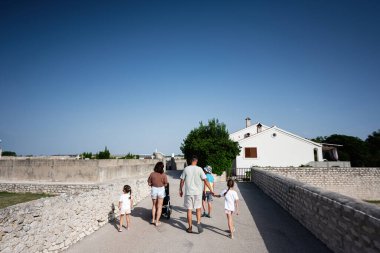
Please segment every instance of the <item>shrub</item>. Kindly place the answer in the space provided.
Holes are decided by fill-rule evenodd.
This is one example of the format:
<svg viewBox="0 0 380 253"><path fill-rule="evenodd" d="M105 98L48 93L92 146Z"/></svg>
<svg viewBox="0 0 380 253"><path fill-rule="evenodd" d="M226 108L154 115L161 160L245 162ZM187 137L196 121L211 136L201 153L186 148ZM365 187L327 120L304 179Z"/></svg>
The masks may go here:
<svg viewBox="0 0 380 253"><path fill-rule="evenodd" d="M96 155L96 159L110 159L111 156L109 150L108 151L107 147L105 147L104 151L99 151Z"/></svg>
<svg viewBox="0 0 380 253"><path fill-rule="evenodd" d="M184 140L181 146L181 150L190 165L192 156L195 155L198 157L198 165L202 167L209 165L213 168L213 173L220 175L225 171L232 167L232 162L240 152L240 148L237 142L230 140L225 124L221 123L216 119L211 119L206 126L201 121L198 128L193 129Z"/></svg>

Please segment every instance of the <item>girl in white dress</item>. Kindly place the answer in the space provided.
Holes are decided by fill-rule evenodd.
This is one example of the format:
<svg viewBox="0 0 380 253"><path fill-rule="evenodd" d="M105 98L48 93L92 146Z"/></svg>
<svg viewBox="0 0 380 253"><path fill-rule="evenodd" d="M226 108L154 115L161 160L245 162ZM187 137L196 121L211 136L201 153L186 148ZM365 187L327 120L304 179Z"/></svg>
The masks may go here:
<svg viewBox="0 0 380 253"><path fill-rule="evenodd" d="M225 212L227 217L228 225L230 233L230 238L232 239L234 238L233 233L235 232L235 228L233 223L233 219L232 217L233 213L239 214L239 205L238 201L239 199L236 191L233 189L234 185L234 181L230 178L227 182L228 189L223 190L220 195L215 195L215 197L224 197L225 199Z"/></svg>
<svg viewBox="0 0 380 253"><path fill-rule="evenodd" d="M131 210L133 206L132 193L131 187L128 185L124 185L123 190L123 194L120 196L119 203L118 207L120 211L120 221L119 232L122 232L123 215L124 216L125 214L126 224L126 228L129 229L130 225L130 216Z"/></svg>

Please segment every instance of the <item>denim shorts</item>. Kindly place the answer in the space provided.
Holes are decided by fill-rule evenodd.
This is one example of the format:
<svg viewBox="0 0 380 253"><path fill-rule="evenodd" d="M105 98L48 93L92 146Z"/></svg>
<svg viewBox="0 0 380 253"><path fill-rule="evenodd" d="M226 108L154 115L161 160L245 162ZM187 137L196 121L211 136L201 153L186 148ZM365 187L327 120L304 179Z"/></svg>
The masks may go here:
<svg viewBox="0 0 380 253"><path fill-rule="evenodd" d="M202 198L204 201L211 202L213 201L213 197L211 193L212 192L205 192L207 193L203 194Z"/></svg>
<svg viewBox="0 0 380 253"><path fill-rule="evenodd" d="M154 199L158 199L156 198L162 199L166 196L165 191L165 187L152 187L151 190L151 198Z"/></svg>

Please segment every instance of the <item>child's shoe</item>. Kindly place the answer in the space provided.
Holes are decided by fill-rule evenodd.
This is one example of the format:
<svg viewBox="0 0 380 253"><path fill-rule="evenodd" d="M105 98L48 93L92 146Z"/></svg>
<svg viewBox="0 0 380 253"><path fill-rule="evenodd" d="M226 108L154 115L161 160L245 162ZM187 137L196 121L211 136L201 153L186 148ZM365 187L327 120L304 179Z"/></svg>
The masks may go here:
<svg viewBox="0 0 380 253"><path fill-rule="evenodd" d="M200 216L203 217L207 217L207 213L203 212L204 213Z"/></svg>

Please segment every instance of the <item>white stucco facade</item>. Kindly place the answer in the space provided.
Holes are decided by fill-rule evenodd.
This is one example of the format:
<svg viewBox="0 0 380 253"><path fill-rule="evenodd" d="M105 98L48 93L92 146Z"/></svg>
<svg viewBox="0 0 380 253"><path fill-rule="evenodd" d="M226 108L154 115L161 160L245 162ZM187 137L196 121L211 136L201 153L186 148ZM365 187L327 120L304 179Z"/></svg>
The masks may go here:
<svg viewBox="0 0 380 253"><path fill-rule="evenodd" d="M242 152L237 156L234 165L235 168L248 168L252 166L259 166L263 167L267 166L278 167L283 167L292 166L297 167L301 165L305 165L310 162L315 161L323 161L322 152L322 145L283 130L275 126L271 127L265 126L260 124L261 128L257 128L258 123L229 135L231 139L238 142ZM247 158L245 152L246 148L256 148L257 156L256 158Z"/></svg>

